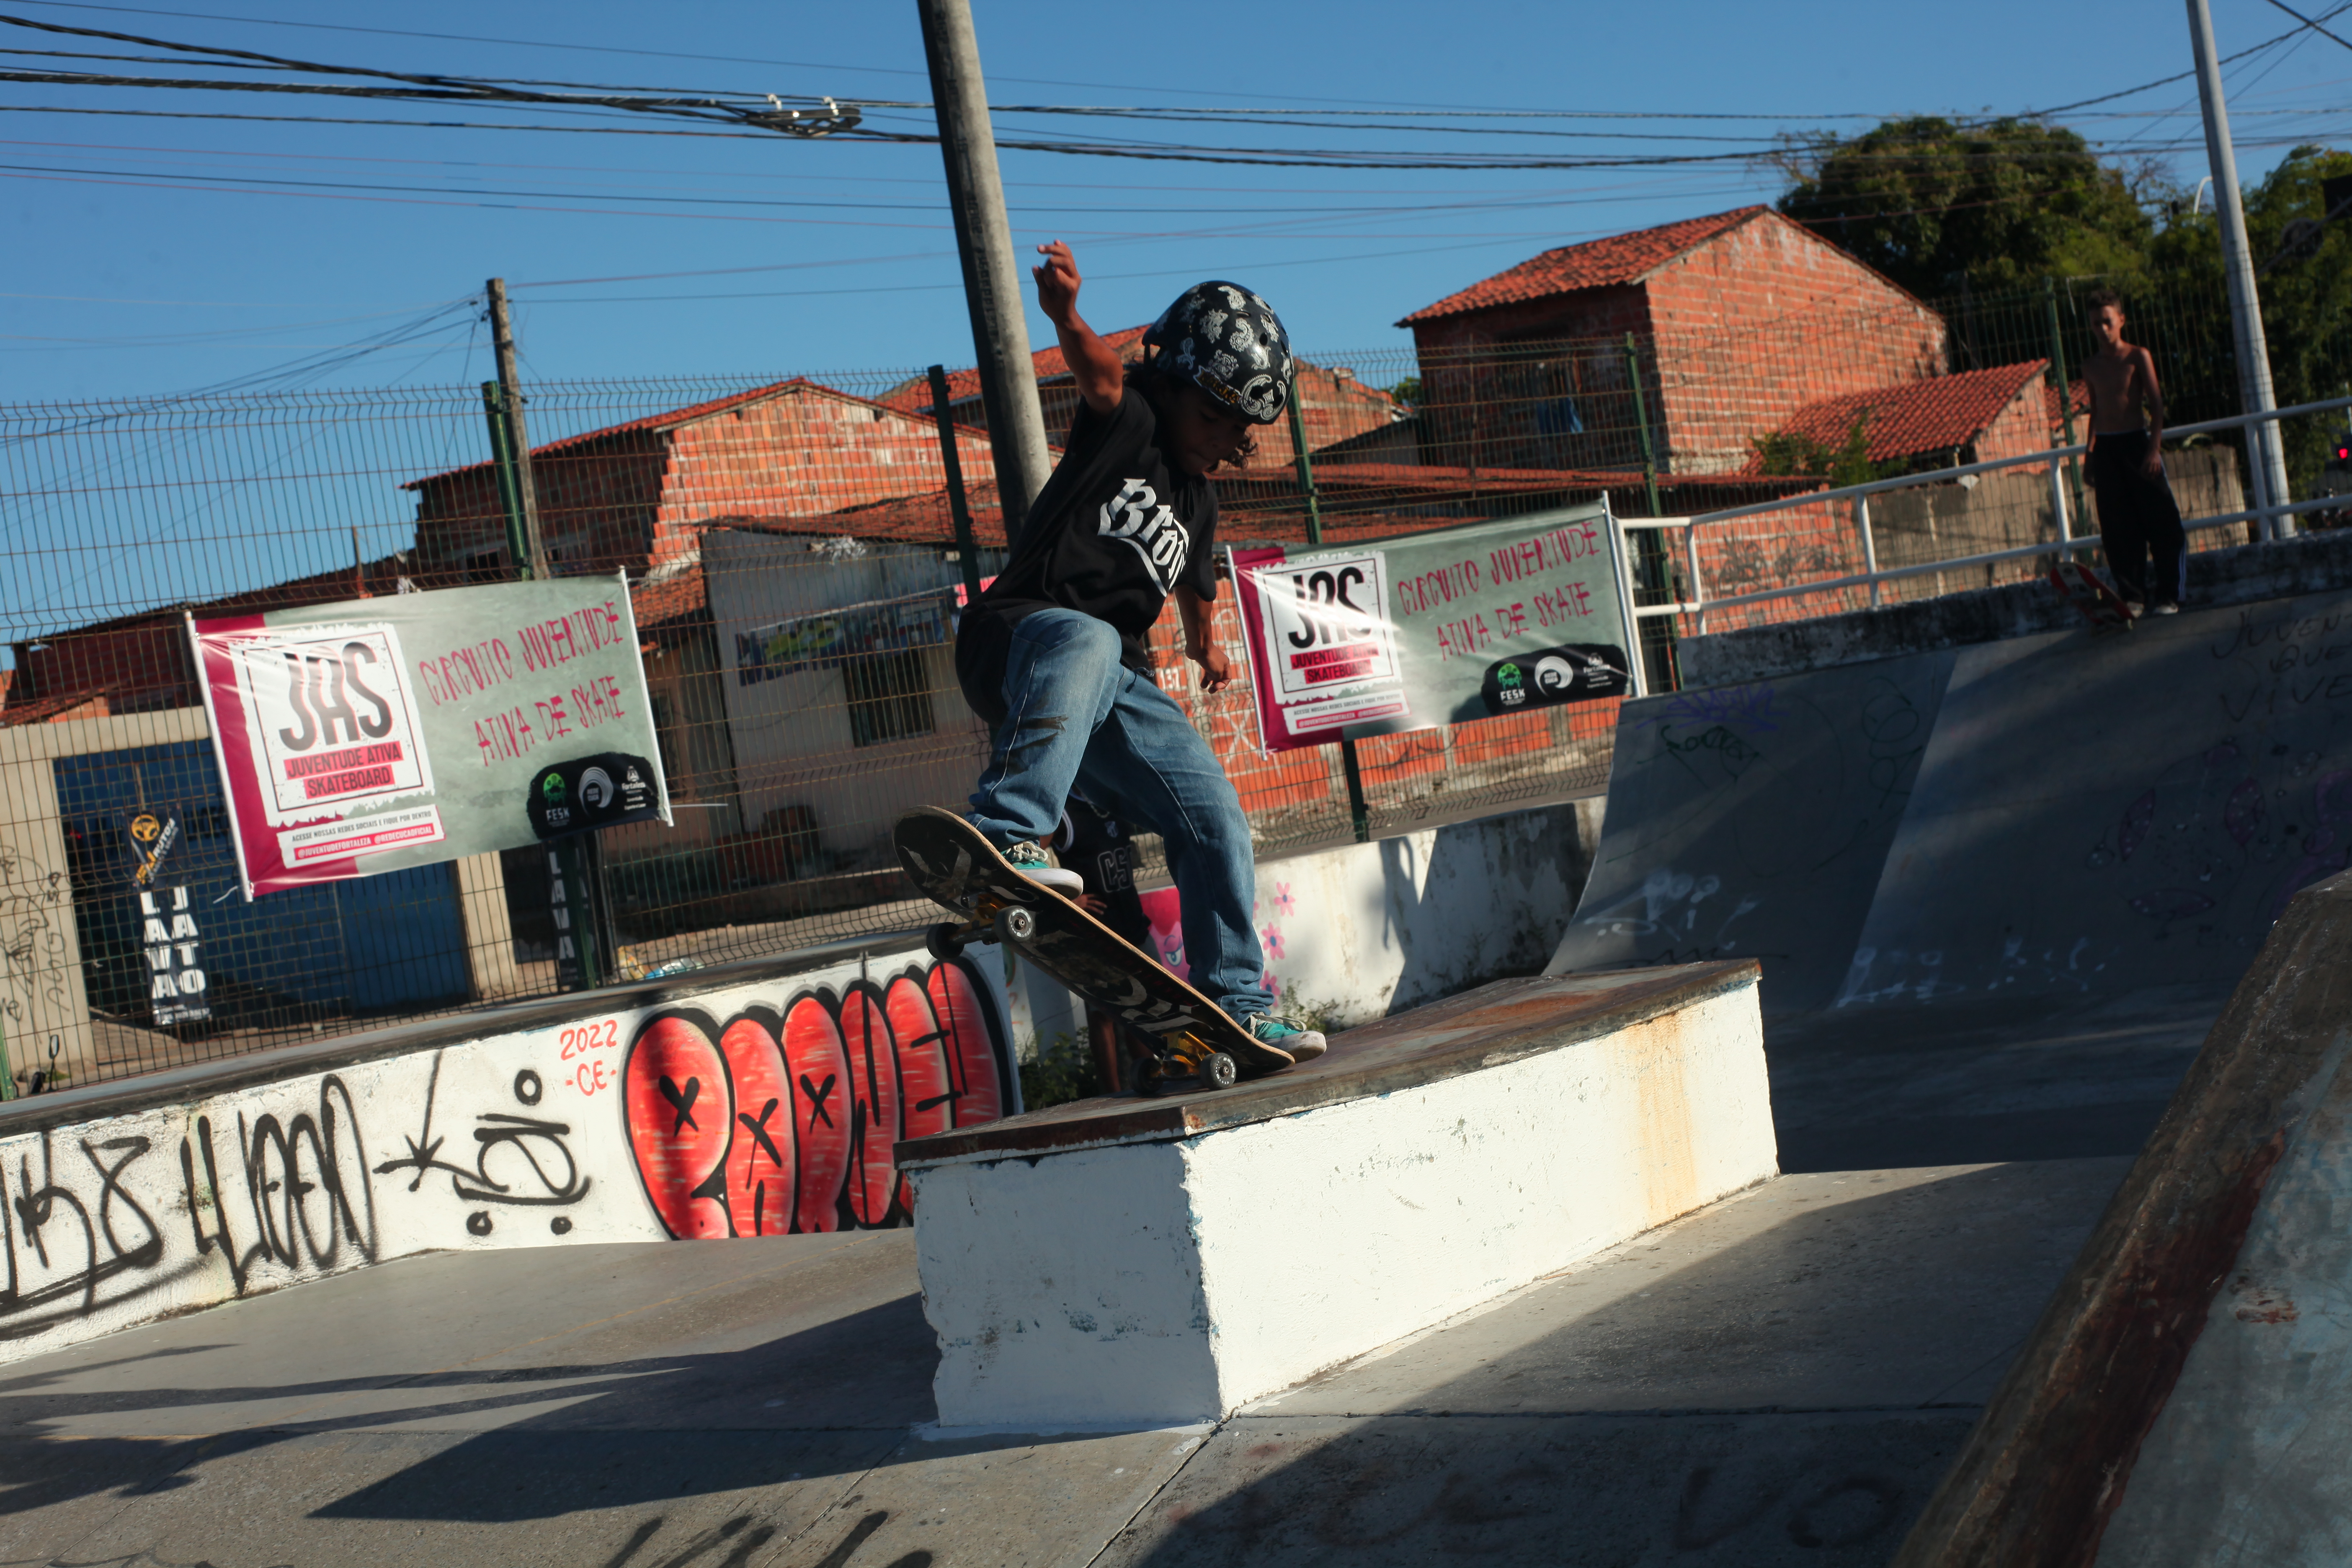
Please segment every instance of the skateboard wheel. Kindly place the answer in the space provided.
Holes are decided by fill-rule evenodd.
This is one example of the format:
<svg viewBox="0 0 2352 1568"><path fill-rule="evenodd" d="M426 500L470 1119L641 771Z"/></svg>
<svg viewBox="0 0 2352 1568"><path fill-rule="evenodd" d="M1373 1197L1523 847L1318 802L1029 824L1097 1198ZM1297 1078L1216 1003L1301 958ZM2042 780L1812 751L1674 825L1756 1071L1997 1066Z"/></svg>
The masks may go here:
<svg viewBox="0 0 2352 1568"><path fill-rule="evenodd" d="M961 954L963 944L958 934L963 928L953 922L944 922L929 927L925 933L925 947L930 957L939 962L950 962Z"/></svg>
<svg viewBox="0 0 2352 1568"><path fill-rule="evenodd" d="M1025 907L1015 905L1003 910L996 918L996 928L1001 936L1015 942L1026 942L1034 935L1036 929L1036 918L1034 911Z"/></svg>
<svg viewBox="0 0 2352 1568"><path fill-rule="evenodd" d="M1212 1052L1201 1060L1198 1069L1199 1079L1206 1088L1221 1089L1232 1087L1238 1079L1238 1065L1232 1056L1223 1052Z"/></svg>
<svg viewBox="0 0 2352 1568"><path fill-rule="evenodd" d="M1147 1065L1144 1070L1137 1075L1134 1084L1135 1092L1139 1098L1158 1098L1166 1093L1170 1081L1160 1077Z"/></svg>

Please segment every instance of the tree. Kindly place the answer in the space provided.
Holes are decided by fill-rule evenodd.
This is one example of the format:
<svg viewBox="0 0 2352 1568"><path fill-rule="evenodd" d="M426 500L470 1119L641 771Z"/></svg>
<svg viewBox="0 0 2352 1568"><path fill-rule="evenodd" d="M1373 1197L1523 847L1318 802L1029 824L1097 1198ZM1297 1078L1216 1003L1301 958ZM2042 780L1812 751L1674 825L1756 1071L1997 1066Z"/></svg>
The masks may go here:
<svg viewBox="0 0 2352 1568"><path fill-rule="evenodd" d="M2312 145L2296 148L2242 197L2276 399L2280 406L2347 395L2352 377L2352 216L2324 225L2323 182L2352 175L2352 154ZM2218 222L2209 211L2177 215L2154 237L2149 251L2147 300L2210 300L2211 307L2198 313L2198 330L2158 360L2174 425L2239 411L2231 329L2227 311ZM2298 495L2308 495L2346 423L2341 415L2284 422L2290 482ZM2124 308L2140 336L2135 298L2127 291ZM2193 364L2197 358L2208 363L2200 377ZM2200 380L2210 386L2198 396Z"/></svg>
<svg viewBox="0 0 2352 1568"><path fill-rule="evenodd" d="M1874 465L1868 458L1867 425L1872 412L1865 407L1852 422L1841 445L1833 448L1801 433L1777 432L1750 439L1751 449L1758 455L1759 471L1767 475L1824 478L1832 488L1865 483L1892 475L1902 464Z"/></svg>
<svg viewBox="0 0 2352 1568"><path fill-rule="evenodd" d="M1777 161L1792 183L1779 203L1780 210L1918 295L2012 290L2056 277L2102 276L2122 289L2143 282L2153 226L2140 197L2155 194L2156 175L2104 163L2074 132L2012 117L1969 126L1930 115L1888 121L1854 138L1818 135L1791 142Z"/></svg>

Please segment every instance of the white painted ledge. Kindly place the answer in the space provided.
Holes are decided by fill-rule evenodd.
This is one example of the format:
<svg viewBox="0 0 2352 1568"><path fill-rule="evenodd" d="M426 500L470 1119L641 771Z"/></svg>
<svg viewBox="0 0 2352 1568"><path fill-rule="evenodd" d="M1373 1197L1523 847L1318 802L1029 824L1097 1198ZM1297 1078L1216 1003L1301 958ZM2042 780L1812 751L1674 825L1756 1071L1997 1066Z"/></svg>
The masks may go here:
<svg viewBox="0 0 2352 1568"><path fill-rule="evenodd" d="M917 1245L927 1310L943 1352L934 1387L942 1426L1176 1423L1214 1418L1778 1173L1753 963L1716 963L1501 984L1342 1036L1323 1061L1223 1093L1160 1101L1097 1100L899 1146L899 1163L916 1181Z"/></svg>

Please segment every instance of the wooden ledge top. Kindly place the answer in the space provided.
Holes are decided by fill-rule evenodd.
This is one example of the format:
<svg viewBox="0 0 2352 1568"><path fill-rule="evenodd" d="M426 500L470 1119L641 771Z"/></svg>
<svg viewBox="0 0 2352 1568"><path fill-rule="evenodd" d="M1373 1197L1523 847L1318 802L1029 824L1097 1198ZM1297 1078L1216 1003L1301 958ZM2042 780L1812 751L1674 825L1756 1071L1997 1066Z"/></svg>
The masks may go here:
<svg viewBox="0 0 2352 1568"><path fill-rule="evenodd" d="M1113 1144L1168 1141L1419 1087L1595 1038L1715 995L1757 984L1761 969L1755 960L1737 960L1562 976L1503 980L1344 1032L1322 1058L1220 1091L1192 1089L1154 1100L1126 1096L1090 1099L962 1130L898 1142L895 1158L901 1170L994 1156L1020 1157Z"/></svg>

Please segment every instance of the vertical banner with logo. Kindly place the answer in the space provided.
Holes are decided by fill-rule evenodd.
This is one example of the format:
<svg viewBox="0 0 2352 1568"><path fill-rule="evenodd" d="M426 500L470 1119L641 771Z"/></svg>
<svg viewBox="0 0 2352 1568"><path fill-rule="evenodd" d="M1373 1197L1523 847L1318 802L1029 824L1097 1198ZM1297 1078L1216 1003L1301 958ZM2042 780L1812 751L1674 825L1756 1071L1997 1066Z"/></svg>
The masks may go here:
<svg viewBox="0 0 2352 1568"><path fill-rule="evenodd" d="M631 821L671 818L625 580L617 576L480 585L189 623L247 895L441 861Z"/></svg>
<svg viewBox="0 0 2352 1568"><path fill-rule="evenodd" d="M1401 731L1630 693L1636 636L1620 538L1604 502L1355 545L1296 553L1279 546L1229 551L1265 751L1276 752L1337 742L1347 735Z"/></svg>
<svg viewBox="0 0 2352 1568"><path fill-rule="evenodd" d="M164 863L178 842L181 827L178 818L140 810L130 818L129 836L136 864L131 879L139 900L142 952L147 967L152 1021L158 1029L209 1020L211 1012L206 994L209 983L201 963L201 933L187 885L166 883L162 875Z"/></svg>

